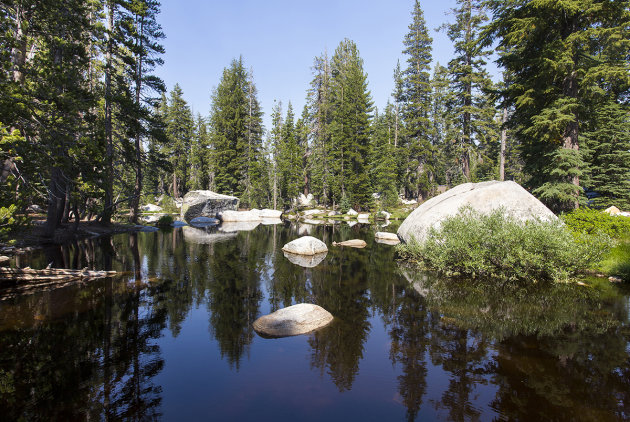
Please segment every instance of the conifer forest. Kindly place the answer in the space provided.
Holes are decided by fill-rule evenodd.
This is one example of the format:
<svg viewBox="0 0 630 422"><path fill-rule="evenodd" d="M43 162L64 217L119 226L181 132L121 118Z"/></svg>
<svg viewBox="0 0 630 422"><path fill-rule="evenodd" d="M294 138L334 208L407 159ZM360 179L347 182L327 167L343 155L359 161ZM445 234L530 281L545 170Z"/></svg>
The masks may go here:
<svg viewBox="0 0 630 422"><path fill-rule="evenodd" d="M239 197L243 208L291 209L300 194L312 194L319 204L332 207L347 204L358 210L374 209L376 197L384 204L396 204L399 198L425 200L444 188L468 181L513 180L523 185L555 212L570 211L587 202L596 207L630 207L630 2L602 0L458 0L449 23L425 21L421 1L410 1L406 34L398 46L405 60L392 64L391 99L385 104L374 104L360 48L352 39L341 39L334 50L313 57L311 84L303 87L307 105L295 111L289 98L278 98L270 110L261 109L254 71L237 50L210 94L210 115L194 115L179 84L168 92L155 70L165 64L159 0L12 0L0 2L0 151L2 163L0 201L1 229L16 223L28 207L37 204L44 209L49 234L64 222L87 219L108 223L114 219L137 222L143 198L165 194L178 199L190 190L207 189ZM455 49L450 62L433 65L430 29L441 26ZM496 60L502 77L492 79L487 67L490 60ZM263 114L271 117L271 127L263 127Z"/></svg>

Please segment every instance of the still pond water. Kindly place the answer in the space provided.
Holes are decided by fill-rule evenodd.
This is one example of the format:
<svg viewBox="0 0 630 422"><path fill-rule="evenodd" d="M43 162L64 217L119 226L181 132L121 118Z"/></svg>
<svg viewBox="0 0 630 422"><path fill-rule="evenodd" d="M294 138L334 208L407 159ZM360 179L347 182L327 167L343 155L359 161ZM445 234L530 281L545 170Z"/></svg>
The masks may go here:
<svg viewBox="0 0 630 422"><path fill-rule="evenodd" d="M19 265L43 268L50 262L56 267L124 270L124 276L0 301L0 420L244 420L267 421L542 420L618 420L630 418L630 294L626 288L602 284L598 287L561 286L518 289L489 283L450 282L400 266L395 259L395 247L374 243L375 226L311 226L286 223L230 233L228 228L195 229L187 227L151 233L117 235L44 250L22 259ZM258 316L300 302L318 303L335 316L333 324L313 334L281 339L261 339L251 327ZM314 268L305 268L288 261L279 248L306 232L323 240L330 246L326 258ZM363 238L369 245L364 249L332 247L333 241Z"/></svg>

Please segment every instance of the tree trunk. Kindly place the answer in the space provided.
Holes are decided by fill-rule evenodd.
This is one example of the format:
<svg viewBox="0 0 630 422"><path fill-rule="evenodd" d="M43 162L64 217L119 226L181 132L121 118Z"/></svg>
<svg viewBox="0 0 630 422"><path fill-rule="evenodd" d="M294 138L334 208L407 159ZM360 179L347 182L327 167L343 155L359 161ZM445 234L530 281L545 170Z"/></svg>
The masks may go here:
<svg viewBox="0 0 630 422"><path fill-rule="evenodd" d="M563 136L563 149L573 150L577 153L579 153L579 143L578 145L579 127L578 118L575 114L574 120L568 123ZM575 70L564 80L564 94L568 97L577 98L578 94L578 84ZM576 186L574 197L575 197L570 207L571 209L575 209L579 208L579 176L576 174L568 176L570 183Z"/></svg>
<svg viewBox="0 0 630 422"><path fill-rule="evenodd" d="M140 115L136 123L135 150L136 176L134 188L134 195L131 201L130 214L129 219L131 223L138 224L139 206L142 190L143 176L142 172L141 141L141 128ZM135 101L138 114L141 110L140 99L142 84L143 49L143 40L142 35L144 31L143 18L140 18L139 41L139 46L137 58L135 97Z"/></svg>
<svg viewBox="0 0 630 422"><path fill-rule="evenodd" d="M106 173L104 187L105 194L104 201L104 210L102 216L102 222L108 224L111 222L113 198L113 148L112 125L112 105L111 78L113 70L113 44L114 4L112 0L109 0L107 4L108 12L108 34L106 58L105 77L105 121L106 151Z"/></svg>
<svg viewBox="0 0 630 422"><path fill-rule="evenodd" d="M15 38L15 45L12 50L11 54L11 58L13 81L22 85L24 84L25 76L23 70L26 58L27 42L27 35L24 30L25 26L26 14L22 5L18 2L16 7L15 22L16 27Z"/></svg>
<svg viewBox="0 0 630 422"><path fill-rule="evenodd" d="M62 170L58 167L52 167L50 174L50 183L48 191L48 203L47 218L45 228L45 235L51 238L61 222L62 217L65 205L66 181Z"/></svg>
<svg viewBox="0 0 630 422"><path fill-rule="evenodd" d="M507 130L505 126L507 121L508 113L507 108L504 108L503 111L502 123L503 125L501 133L500 148L500 152L499 177L500 181L505 181L505 157L507 134Z"/></svg>

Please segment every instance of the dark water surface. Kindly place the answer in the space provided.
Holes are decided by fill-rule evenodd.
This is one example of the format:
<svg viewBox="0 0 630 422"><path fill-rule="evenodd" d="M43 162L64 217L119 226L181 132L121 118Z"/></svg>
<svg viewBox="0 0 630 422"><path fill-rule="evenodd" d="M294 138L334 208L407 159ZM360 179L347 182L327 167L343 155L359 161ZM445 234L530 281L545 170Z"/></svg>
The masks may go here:
<svg viewBox="0 0 630 422"><path fill-rule="evenodd" d="M398 265L394 258L394 247L374 243L375 226L293 226L288 224L230 233L231 228L199 230L191 228L100 238L38 252L19 263L41 269L51 262L57 267L125 270L124 276L0 301L0 420L188 420L323 421L483 420L620 420L630 418L630 294L623 288L602 284L595 287L568 286L513 288L492 283L448 282ZM320 304L336 317L332 325L313 334L283 339L262 339L251 329L258 316L302 301ZM304 268L289 261L279 248L307 231L329 244L328 256L315 268ZM331 247L333 241L363 238L369 245L364 249Z"/></svg>

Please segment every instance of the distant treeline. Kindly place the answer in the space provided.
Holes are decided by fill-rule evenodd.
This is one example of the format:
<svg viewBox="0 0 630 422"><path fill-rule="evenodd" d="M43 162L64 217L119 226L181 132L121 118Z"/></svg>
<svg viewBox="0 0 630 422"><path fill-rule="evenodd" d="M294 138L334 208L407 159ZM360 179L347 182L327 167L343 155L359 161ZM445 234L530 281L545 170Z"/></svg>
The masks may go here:
<svg viewBox="0 0 630 422"><path fill-rule="evenodd" d="M432 42L419 1L413 2L409 30L402 42L404 63L393 64L392 97L379 111L374 107L358 48L352 40L342 40L330 58L326 53L315 58L306 104L298 118L289 102L284 110L279 100L271 111L272 128L264 129L253 74L240 57L227 66L212 96L210 116L193 116L178 85L166 96L163 82L153 74L164 52L159 40L165 37L158 22L159 2L151 0L29 0L0 2L2 161L0 204L6 214L17 213L32 203L47 204L48 227L51 232L65 219L90 215L108 223L117 209L128 207L131 221L137 221L141 196L167 193L178 198L191 189L209 189L240 197L242 206L290 208L298 195L311 193L323 205L345 204L364 209L377 206L373 193L378 193L380 207L395 205L399 197L425 199L436 193L438 186L493 179L511 179L523 184L555 211L571 210L585 200L584 191L598 195L590 204L628 208L630 196L630 1L571 0L562 2L512 0L496 1L458 0L451 22L441 26L454 44L454 56L446 66L438 64L431 70ZM485 68L491 51L496 52L504 80L494 83Z"/></svg>

